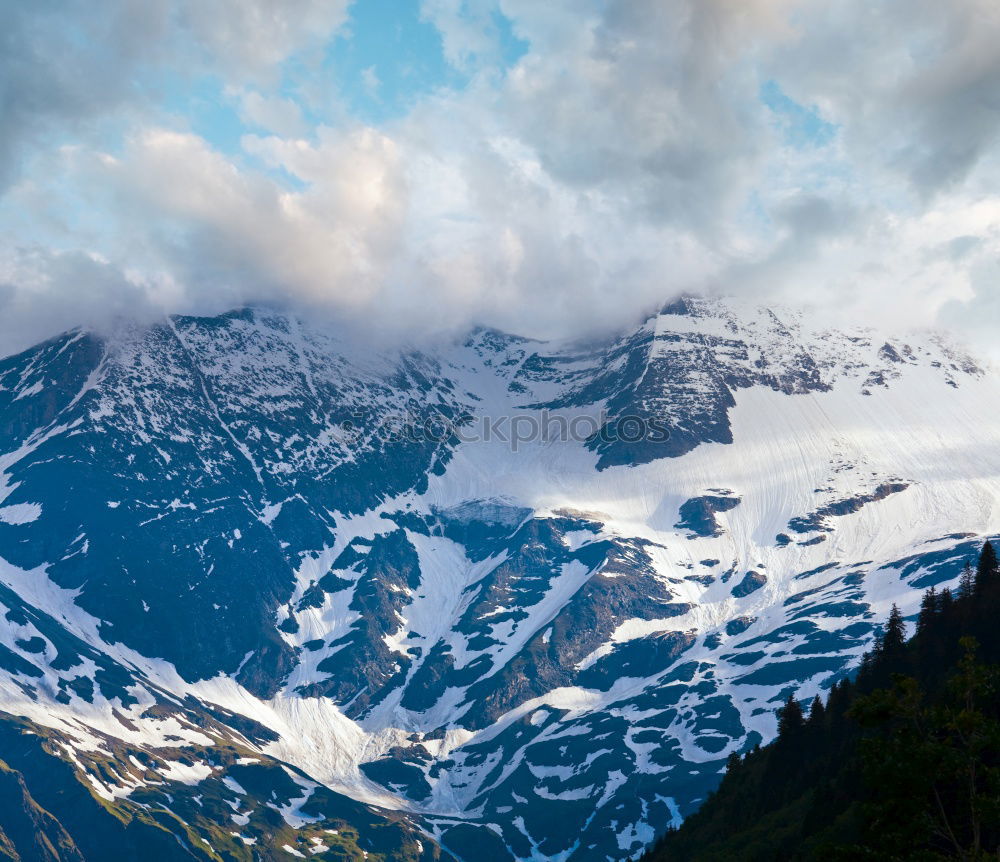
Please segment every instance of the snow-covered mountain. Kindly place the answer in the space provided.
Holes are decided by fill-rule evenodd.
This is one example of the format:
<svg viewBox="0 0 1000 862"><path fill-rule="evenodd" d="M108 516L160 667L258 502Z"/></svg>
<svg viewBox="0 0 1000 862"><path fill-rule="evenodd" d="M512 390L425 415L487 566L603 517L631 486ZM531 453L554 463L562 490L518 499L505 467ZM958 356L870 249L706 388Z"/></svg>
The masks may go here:
<svg viewBox="0 0 1000 862"><path fill-rule="evenodd" d="M15 782L35 832L79 843L65 800L97 796L138 846L203 858L295 858L614 860L633 857L662 827L692 811L717 782L727 756L774 735L774 708L792 692L809 698L852 669L893 602L911 614L924 587L956 581L961 564L1000 524L1000 379L940 337L831 330L799 313L685 298L620 338L592 344L540 343L485 329L429 350L375 349L286 313L254 308L211 319L183 317L101 338L78 330L0 362L0 700L0 780Z"/></svg>

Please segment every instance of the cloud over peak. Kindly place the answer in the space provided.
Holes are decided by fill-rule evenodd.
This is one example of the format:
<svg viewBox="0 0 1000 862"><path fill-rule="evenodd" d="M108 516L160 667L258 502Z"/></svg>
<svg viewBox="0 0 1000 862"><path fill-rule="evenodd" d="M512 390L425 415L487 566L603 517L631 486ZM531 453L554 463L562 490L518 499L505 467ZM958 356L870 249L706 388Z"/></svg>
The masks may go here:
<svg viewBox="0 0 1000 862"><path fill-rule="evenodd" d="M345 1L152 0L149 4L23 4L2 0L5 20L0 137L0 268L3 350L76 317L84 321L129 310L214 311L252 301L294 301L341 312L379 328L433 329L477 322L537 335L566 335L622 325L680 291L734 293L828 307L831 313L964 328L972 339L993 334L1000 227L996 144L1000 127L1000 12L981 0L824 4L802 0L613 0L605 2L501 0Z"/></svg>

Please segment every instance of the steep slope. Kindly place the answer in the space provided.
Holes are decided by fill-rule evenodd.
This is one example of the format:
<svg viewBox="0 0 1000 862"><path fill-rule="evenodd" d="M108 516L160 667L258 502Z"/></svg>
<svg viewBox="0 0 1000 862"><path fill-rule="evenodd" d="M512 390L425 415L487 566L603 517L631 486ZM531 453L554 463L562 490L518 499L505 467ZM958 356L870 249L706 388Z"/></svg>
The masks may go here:
<svg viewBox="0 0 1000 862"><path fill-rule="evenodd" d="M781 709L780 732L774 743L729 760L724 780L702 808L648 851L642 862L730 860L765 862L775 860L882 859L989 859L1000 849L1000 697L1000 634L995 623L1000 606L1000 576L993 547L986 545L968 590L937 592L933 587L924 594L918 621L908 629L902 619L891 614L882 634L854 679L840 681L825 700L815 699L804 716L803 705L791 700Z"/></svg>
<svg viewBox="0 0 1000 862"><path fill-rule="evenodd" d="M9 609L0 633L0 710L91 741L68 744L68 753L110 737L144 750L206 751L219 744L172 715L170 731L158 711L167 704L218 723L215 733L365 803L401 811L453 854L469 859L621 859L639 852L658 825L690 813L716 784L727 756L774 735L774 707L792 691L810 697L853 667L891 602L912 611L923 587L956 579L963 558L1000 524L1000 432L997 378L938 337L824 331L797 313L683 299L620 338L592 345L538 343L484 329L434 349L377 351L284 313L255 308L212 319L184 318L102 339L77 331L0 363L0 599ZM131 777L103 783L115 798L132 798Z"/></svg>
<svg viewBox="0 0 1000 862"><path fill-rule="evenodd" d="M380 813L320 786L300 772L258 753L244 741L217 735L206 727L204 743L179 747L173 738L157 747L147 742L134 746L112 735L90 732L93 749L72 733L0 714L0 746L11 764L0 766L0 827L11 844L13 859L245 860L313 856L317 858L419 862L444 858L400 816Z"/></svg>

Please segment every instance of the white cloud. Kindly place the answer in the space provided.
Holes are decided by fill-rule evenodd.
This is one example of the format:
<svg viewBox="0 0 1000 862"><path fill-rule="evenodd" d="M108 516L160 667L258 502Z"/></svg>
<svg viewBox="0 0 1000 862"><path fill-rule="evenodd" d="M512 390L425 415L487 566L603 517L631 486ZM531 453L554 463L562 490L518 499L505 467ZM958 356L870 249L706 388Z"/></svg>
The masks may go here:
<svg viewBox="0 0 1000 862"><path fill-rule="evenodd" d="M821 3L803 0L609 0L424 0L421 13L441 29L446 60L471 75L465 90L430 92L408 115L377 130L338 115L311 129L294 99L269 87L268 76L292 53L311 50L343 22L344 4L219 3L174 6L157 27L190 32L232 83L228 91L249 128L239 154L222 154L188 129L172 128L161 116L136 115L126 144L100 157L90 141L60 180L107 222L87 232L87 248L99 251L150 303L183 309L289 297L370 319L380 327L428 328L484 322L534 334L567 334L626 324L642 311L683 290L741 293L821 305L834 317L894 319L904 326L944 322L985 341L995 328L1000 224L997 141L1000 130L1000 12L981 0ZM761 101L760 90L770 80L837 130L817 140L789 139L788 124ZM500 74L496 14L503 14L528 51ZM47 194L18 197L57 207L61 192L53 180ZM120 111L131 95L111 89L103 111ZM99 269L94 304L109 303ZM58 273L39 257L50 284Z"/></svg>
<svg viewBox="0 0 1000 862"><path fill-rule="evenodd" d="M161 264L190 286L194 297L201 292L221 293L235 303L246 297L274 298L291 291L308 300L323 301L335 290L337 300L350 305L376 294L383 267L379 262L389 258L400 231L403 180L395 143L371 129L359 128L353 134L332 136L313 145L300 140L248 137L245 145L252 154L301 178L309 186L302 192L289 191L267 176L243 171L196 136L159 129L147 130L130 143L122 158L106 161L99 181L114 192L121 206L138 218L150 218L150 229L169 233L172 241L159 247Z"/></svg>
<svg viewBox="0 0 1000 862"><path fill-rule="evenodd" d="M29 153L41 145L54 145L96 134L100 123L116 128L155 112L155 101L161 94L164 74L183 80L197 74L217 73L234 83L273 81L281 63L293 55L319 48L343 24L349 0L143 0L104 0L99 5L81 0L22 2L18 0L0 0L0 142L0 193L19 176Z"/></svg>
<svg viewBox="0 0 1000 862"><path fill-rule="evenodd" d="M161 301L170 296L169 285L135 281L112 264L96 256L78 252L53 252L45 248L30 247L0 250L0 342L8 354L27 348L41 340L78 326L100 330L121 320L138 321L152 320L165 311Z"/></svg>
<svg viewBox="0 0 1000 862"><path fill-rule="evenodd" d="M432 22L441 34L443 51L446 61L457 69L468 71L478 66L494 66L500 62L502 53L501 36L498 17L502 12L496 0L421 0L421 14L424 19Z"/></svg>
<svg viewBox="0 0 1000 862"><path fill-rule="evenodd" d="M299 105L293 100L271 95L265 95L255 90L228 87L225 94L237 102L240 117L244 124L250 128L266 130L287 137L299 137L307 134L308 130Z"/></svg>
<svg viewBox="0 0 1000 862"><path fill-rule="evenodd" d="M235 77L254 80L267 80L273 76L277 66L292 54L313 49L321 49L330 35L344 24L350 0L178 0L174 8L174 16L180 28L190 34L210 57L213 63Z"/></svg>

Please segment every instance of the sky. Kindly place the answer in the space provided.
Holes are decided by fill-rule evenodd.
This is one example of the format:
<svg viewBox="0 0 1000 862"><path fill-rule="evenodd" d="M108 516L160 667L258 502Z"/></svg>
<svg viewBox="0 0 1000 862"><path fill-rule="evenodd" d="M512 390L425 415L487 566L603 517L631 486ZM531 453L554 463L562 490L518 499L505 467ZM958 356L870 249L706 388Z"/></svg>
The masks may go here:
<svg viewBox="0 0 1000 862"><path fill-rule="evenodd" d="M75 325L103 327L123 318L153 319L165 313L216 313L248 303L286 304L405 339L480 324L540 337L585 336L627 326L679 293L735 295L758 301L808 306L839 323L942 328L996 356L1000 316L1000 3L982 0L385 0L0 0L0 353L10 353Z"/></svg>

